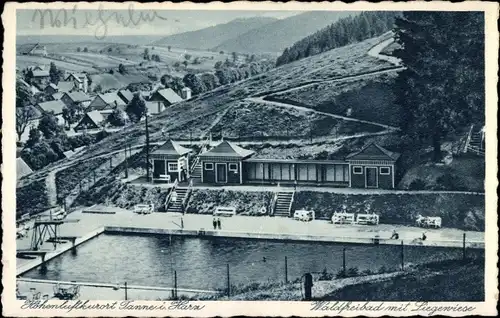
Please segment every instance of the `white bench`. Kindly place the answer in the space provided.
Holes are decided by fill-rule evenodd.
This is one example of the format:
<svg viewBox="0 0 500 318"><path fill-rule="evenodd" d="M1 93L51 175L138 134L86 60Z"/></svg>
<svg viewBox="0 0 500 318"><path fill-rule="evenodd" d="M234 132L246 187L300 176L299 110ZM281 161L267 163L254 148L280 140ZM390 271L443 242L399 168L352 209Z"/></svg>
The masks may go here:
<svg viewBox="0 0 500 318"><path fill-rule="evenodd" d="M170 175L168 175L160 174L158 180L164 180L168 182L172 181L171 180Z"/></svg>
<svg viewBox="0 0 500 318"><path fill-rule="evenodd" d="M442 221L441 217L424 217L420 215L418 215L416 221L416 222L419 227L430 228L441 228L442 222Z"/></svg>
<svg viewBox="0 0 500 318"><path fill-rule="evenodd" d="M225 207L217 206L213 214L215 216L226 216L230 217L235 215L236 213L236 208L232 207Z"/></svg>
<svg viewBox="0 0 500 318"><path fill-rule="evenodd" d="M296 220L304 221L306 222L311 221L313 220L315 215L314 211L302 210L295 210L293 218Z"/></svg>
<svg viewBox="0 0 500 318"><path fill-rule="evenodd" d="M148 214L152 213L154 209L154 205L152 204L139 204L134 206L134 213L143 214Z"/></svg>
<svg viewBox="0 0 500 318"><path fill-rule="evenodd" d="M376 214L358 214L357 216L356 223L362 225L378 225L379 223L379 216Z"/></svg>
<svg viewBox="0 0 500 318"><path fill-rule="evenodd" d="M348 213L340 212L342 213L335 212L332 217L332 223L335 224L351 224L355 223L355 214L353 213Z"/></svg>

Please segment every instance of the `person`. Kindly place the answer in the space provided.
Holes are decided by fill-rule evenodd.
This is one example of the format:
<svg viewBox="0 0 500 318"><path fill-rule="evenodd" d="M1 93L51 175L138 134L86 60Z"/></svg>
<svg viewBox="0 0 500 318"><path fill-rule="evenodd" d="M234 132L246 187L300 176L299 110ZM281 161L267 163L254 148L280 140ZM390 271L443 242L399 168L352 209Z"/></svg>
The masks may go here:
<svg viewBox="0 0 500 318"><path fill-rule="evenodd" d="M394 229L392 234L391 239L397 239L399 238L399 234L397 233L395 229Z"/></svg>
<svg viewBox="0 0 500 318"><path fill-rule="evenodd" d="M181 218L181 229L185 228L184 227L184 224L182 216Z"/></svg>
<svg viewBox="0 0 500 318"><path fill-rule="evenodd" d="M221 221L219 217L217 220L217 226L220 231L221 228Z"/></svg>
<svg viewBox="0 0 500 318"><path fill-rule="evenodd" d="M213 218L213 227L215 231L217 228L217 222L215 218Z"/></svg>
<svg viewBox="0 0 500 318"><path fill-rule="evenodd" d="M426 240L427 236L426 237L425 231L422 235L422 239L423 241Z"/></svg>

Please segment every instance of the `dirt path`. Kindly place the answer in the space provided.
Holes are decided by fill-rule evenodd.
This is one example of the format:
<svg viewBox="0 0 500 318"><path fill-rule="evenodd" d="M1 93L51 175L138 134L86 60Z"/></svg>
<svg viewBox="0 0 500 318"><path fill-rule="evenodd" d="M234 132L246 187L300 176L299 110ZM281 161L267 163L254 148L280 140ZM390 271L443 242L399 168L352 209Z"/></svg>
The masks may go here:
<svg viewBox="0 0 500 318"><path fill-rule="evenodd" d="M388 62L395 65L396 66L401 66L401 62L398 58L391 56L383 54L380 52L395 41L394 37L391 37L391 38L379 43L371 48L367 53L369 55L378 59L380 59Z"/></svg>
<svg viewBox="0 0 500 318"><path fill-rule="evenodd" d="M227 107L222 113L217 116L217 117L205 131L201 133L200 138L201 139L205 138L206 136L222 119L234 106L234 105Z"/></svg>

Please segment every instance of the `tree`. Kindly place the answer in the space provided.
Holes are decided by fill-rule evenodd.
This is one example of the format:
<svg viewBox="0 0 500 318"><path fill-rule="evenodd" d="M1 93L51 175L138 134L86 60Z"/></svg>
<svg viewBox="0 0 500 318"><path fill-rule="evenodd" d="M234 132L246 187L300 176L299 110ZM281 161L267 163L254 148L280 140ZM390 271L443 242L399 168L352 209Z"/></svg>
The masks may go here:
<svg viewBox="0 0 500 318"><path fill-rule="evenodd" d="M77 111L75 107L64 107L63 110L62 115L68 128L72 125L71 124L75 123L77 119Z"/></svg>
<svg viewBox="0 0 500 318"><path fill-rule="evenodd" d="M171 50L171 46L169 44L168 49L169 53Z"/></svg>
<svg viewBox="0 0 500 318"><path fill-rule="evenodd" d="M51 62L50 65L49 72L50 82L55 84L57 85L59 81L62 74L57 68L54 62Z"/></svg>
<svg viewBox="0 0 500 318"><path fill-rule="evenodd" d="M202 93L207 90L200 78L198 77L194 74L189 73L184 76L183 81L186 87L189 87L192 91L193 95L196 95Z"/></svg>
<svg viewBox="0 0 500 318"><path fill-rule="evenodd" d="M230 53L232 54L233 63L234 62L236 62L238 57L237 53L235 52Z"/></svg>
<svg viewBox="0 0 500 318"><path fill-rule="evenodd" d="M190 60L192 56L189 54L185 54L184 56L185 60Z"/></svg>
<svg viewBox="0 0 500 318"><path fill-rule="evenodd" d="M126 113L122 110L120 108L116 107L110 115L108 116L107 120L111 126L124 126L126 123L128 118Z"/></svg>
<svg viewBox="0 0 500 318"><path fill-rule="evenodd" d="M77 49L77 52L80 52L81 50L81 48L79 46Z"/></svg>
<svg viewBox="0 0 500 318"><path fill-rule="evenodd" d="M172 65L177 68L178 67L180 67L180 63L177 61Z"/></svg>
<svg viewBox="0 0 500 318"><path fill-rule="evenodd" d="M16 132L18 137L18 141L20 141L22 135L25 131L28 126L29 122L34 118L36 114L34 108L31 106L28 106L24 107L16 107Z"/></svg>
<svg viewBox="0 0 500 318"><path fill-rule="evenodd" d="M102 86L99 84L95 86L94 91L96 93L101 93L102 91Z"/></svg>
<svg viewBox="0 0 500 318"><path fill-rule="evenodd" d="M39 123L38 128L44 137L47 139L53 138L61 132L61 128L58 124L58 122L56 116L52 113L44 113Z"/></svg>
<svg viewBox="0 0 500 318"><path fill-rule="evenodd" d="M198 57L197 57L193 60L192 64L201 64L201 63Z"/></svg>
<svg viewBox="0 0 500 318"><path fill-rule="evenodd" d="M108 50L108 52L112 52L113 48L112 50L112 47L109 47Z"/></svg>
<svg viewBox="0 0 500 318"><path fill-rule="evenodd" d="M185 59L182 63L186 68L188 64L188 63Z"/></svg>
<svg viewBox="0 0 500 318"><path fill-rule="evenodd" d="M146 60L150 60L149 51L148 47L147 49L146 47L143 54L143 59Z"/></svg>
<svg viewBox="0 0 500 318"><path fill-rule="evenodd" d="M88 52L88 48L86 47L84 47L83 52L87 53ZM99 52L102 53L102 50Z"/></svg>
<svg viewBox="0 0 500 318"><path fill-rule="evenodd" d="M125 66L123 64L119 64L119 65L118 69L119 73L123 75L123 74L127 73Z"/></svg>
<svg viewBox="0 0 500 318"><path fill-rule="evenodd" d="M34 76L33 71L30 69L29 69L25 72L24 79L28 84L32 84L32 80Z"/></svg>
<svg viewBox="0 0 500 318"><path fill-rule="evenodd" d="M26 145L24 145L28 148L31 148L41 140L41 133L38 128L34 127L32 127L29 132L28 140L26 141Z"/></svg>
<svg viewBox="0 0 500 318"><path fill-rule="evenodd" d="M219 54L223 55L224 53L224 51L220 51Z"/></svg>
<svg viewBox="0 0 500 318"><path fill-rule="evenodd" d="M126 108L126 112L131 121L135 122L139 122L142 117L145 116L146 112L146 104L143 98L140 93L136 93Z"/></svg>
<svg viewBox="0 0 500 318"><path fill-rule="evenodd" d="M221 68L222 68L222 61L217 61L214 66L215 69L217 70Z"/></svg>
<svg viewBox="0 0 500 318"><path fill-rule="evenodd" d="M484 44L483 17L481 13L473 12L415 12L405 11L402 18L396 19L396 39L402 48L392 53L402 61L407 68L398 74L394 88L396 104L400 105L401 121L402 148L412 152L416 149L424 149L430 144L433 150L433 161L441 161L441 145L443 138L458 128L478 121L484 124Z"/></svg>

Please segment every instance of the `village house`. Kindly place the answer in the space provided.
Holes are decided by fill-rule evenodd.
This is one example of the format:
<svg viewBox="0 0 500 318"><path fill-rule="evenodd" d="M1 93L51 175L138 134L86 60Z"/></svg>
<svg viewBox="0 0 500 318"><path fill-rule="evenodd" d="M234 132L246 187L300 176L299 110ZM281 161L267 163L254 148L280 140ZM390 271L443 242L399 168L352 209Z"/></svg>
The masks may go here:
<svg viewBox="0 0 500 318"><path fill-rule="evenodd" d="M44 92L44 93L48 95L52 95L58 92L58 86L52 83L50 83L45 87Z"/></svg>
<svg viewBox="0 0 500 318"><path fill-rule="evenodd" d="M188 87L184 87L181 91L181 97L185 100L187 100L191 98L192 94L192 90Z"/></svg>
<svg viewBox="0 0 500 318"><path fill-rule="evenodd" d="M90 104L92 100L92 97L84 93L79 91L74 91L76 92L64 93L60 100L63 101L66 106L71 107L79 107L83 109L86 109Z"/></svg>
<svg viewBox="0 0 500 318"><path fill-rule="evenodd" d="M63 111L63 109L67 106L60 100L54 100L56 101L52 101L42 102L37 104L37 108L43 113L52 113L56 116L59 125L64 125L64 119L62 115Z"/></svg>
<svg viewBox="0 0 500 318"><path fill-rule="evenodd" d="M37 43L35 44L30 44L22 45L22 46L18 48L18 50L17 54L24 55L34 55L47 56L48 54L46 48L46 46L42 46Z"/></svg>
<svg viewBox="0 0 500 318"><path fill-rule="evenodd" d="M50 83L50 76L49 71L43 70L37 70L32 72L33 74L32 82L37 85L41 89L46 86Z"/></svg>
<svg viewBox="0 0 500 318"><path fill-rule="evenodd" d="M165 106L166 107L171 106L171 105L182 101L183 99L178 95L170 88L166 88L164 89L160 89L154 92L149 99L149 101L151 101L162 102Z"/></svg>
<svg viewBox="0 0 500 318"><path fill-rule="evenodd" d="M125 90L119 90L117 94L126 104L129 104L130 102L133 98L134 94L127 89L123 89Z"/></svg>
<svg viewBox="0 0 500 318"><path fill-rule="evenodd" d="M75 85L73 81L59 81L57 85L58 89L58 92L63 92L61 93L69 92L74 91L72 90L76 89Z"/></svg>
<svg viewBox="0 0 500 318"><path fill-rule="evenodd" d="M50 100L60 100L65 93L63 92L58 92L53 94L47 99Z"/></svg>
<svg viewBox="0 0 500 318"><path fill-rule="evenodd" d="M19 180L23 177L33 172L33 171L29 166L21 157L17 157L16 160L16 174L17 180Z"/></svg>
<svg viewBox="0 0 500 318"><path fill-rule="evenodd" d="M75 132L79 131L83 131L95 129L99 129L104 127L106 123L106 117L100 113L101 112L96 110L86 113L76 126L75 125L74 130Z"/></svg>
<svg viewBox="0 0 500 318"><path fill-rule="evenodd" d="M154 115L158 114L162 112L166 109L165 105L161 102L151 101L146 101L146 105L147 111L149 114Z"/></svg>
<svg viewBox="0 0 500 318"><path fill-rule="evenodd" d="M89 92L88 91L88 79L86 74L82 73L71 73L65 77L65 81L72 81L77 89L82 91L85 93Z"/></svg>
<svg viewBox="0 0 500 318"><path fill-rule="evenodd" d="M370 143L358 151L348 156L344 159L333 160L293 159L251 158L254 152L240 147L228 141L223 141L214 148L199 155L201 166L201 182L211 184L296 184L341 187L394 189L395 185L395 169L399 154L390 151L374 143Z"/></svg>
<svg viewBox="0 0 500 318"><path fill-rule="evenodd" d="M127 104L122 100L116 92L110 92L112 93L101 94L97 95L91 102L88 107L89 111L97 110L104 114L109 114L117 107L124 110Z"/></svg>
<svg viewBox="0 0 500 318"><path fill-rule="evenodd" d="M189 153L192 151L170 140L169 140L160 146L150 154L150 163L153 167L152 182L164 181L171 182L178 180L179 182L186 181L189 177Z"/></svg>

